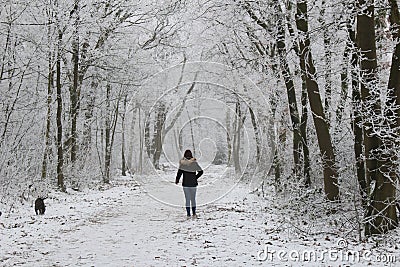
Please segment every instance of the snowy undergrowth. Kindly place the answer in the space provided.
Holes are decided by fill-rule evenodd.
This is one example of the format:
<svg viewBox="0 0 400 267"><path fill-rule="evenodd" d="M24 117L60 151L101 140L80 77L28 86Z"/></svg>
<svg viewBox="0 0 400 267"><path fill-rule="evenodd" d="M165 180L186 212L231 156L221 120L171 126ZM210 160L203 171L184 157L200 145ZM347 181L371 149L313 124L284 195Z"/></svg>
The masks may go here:
<svg viewBox="0 0 400 267"><path fill-rule="evenodd" d="M302 189L301 192L292 192L288 194L280 193L269 199L272 206L267 209L276 214L281 224L277 227L272 227L269 231L273 239L284 239L289 244L284 251L299 251L309 256L308 252L315 252L316 257L328 259L322 266L400 266L400 252L399 247L400 241L399 228L386 235L366 238L363 234L362 215L362 209L351 197L343 195L340 202L326 202L323 193L320 189ZM282 250L282 246L272 246L271 249ZM322 261L311 258L307 263ZM272 185L268 191L273 191ZM305 256L300 253L300 259Z"/></svg>
<svg viewBox="0 0 400 267"><path fill-rule="evenodd" d="M344 216L353 216L351 209L328 206L322 202L317 193L306 197L289 199L275 194L273 187L266 187L264 198L250 192L249 187L242 183L236 185L228 175L220 175L221 170L216 167L206 173L198 188L198 200L208 203L198 208L199 218L186 220L184 208L157 200L176 200L178 204L184 200L180 186L174 185L174 170L168 170L152 176L128 178L121 177L113 181L110 187L99 190L88 190L84 192L71 191L67 194L53 191L46 200L47 210L44 216L35 216L33 206L24 205L0 217L0 266L304 266L396 266L396 263L378 263L376 255L384 255L396 257L398 265L400 258L399 249L393 244L398 244L398 231L394 232L382 239L373 239L360 242L355 235L349 233L349 225L340 225L346 220ZM370 257L350 258L342 258L348 252L353 254L371 252ZM230 188L234 188L217 201L208 202L210 197L226 192ZM321 255L325 251L331 253L336 251L336 255ZM316 257L303 257L309 255L314 252Z"/></svg>

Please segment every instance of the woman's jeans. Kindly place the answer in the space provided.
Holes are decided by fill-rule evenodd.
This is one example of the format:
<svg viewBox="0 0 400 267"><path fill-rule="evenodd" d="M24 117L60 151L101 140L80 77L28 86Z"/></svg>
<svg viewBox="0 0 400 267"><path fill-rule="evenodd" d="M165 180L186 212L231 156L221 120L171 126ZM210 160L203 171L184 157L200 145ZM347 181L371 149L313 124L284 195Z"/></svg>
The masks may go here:
<svg viewBox="0 0 400 267"><path fill-rule="evenodd" d="M196 191L197 187L183 187L183 189L185 197L186 202L185 207L186 205L187 216L190 216L190 207L192 207L192 212L194 216L196 213Z"/></svg>

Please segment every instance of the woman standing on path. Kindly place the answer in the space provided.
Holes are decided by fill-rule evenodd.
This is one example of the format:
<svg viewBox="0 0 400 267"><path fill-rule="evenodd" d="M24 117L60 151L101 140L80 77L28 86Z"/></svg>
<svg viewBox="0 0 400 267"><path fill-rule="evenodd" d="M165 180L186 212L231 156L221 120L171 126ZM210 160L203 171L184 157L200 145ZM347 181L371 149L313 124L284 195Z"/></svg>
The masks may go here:
<svg viewBox="0 0 400 267"><path fill-rule="evenodd" d="M175 183L178 184L181 177L183 173L183 179L182 184L186 202L185 204L188 218L191 216L190 209L192 207L192 213L193 217L196 217L196 190L198 185L197 180L203 173L203 171L193 156L191 150L186 150L183 158L179 162L179 168L176 177Z"/></svg>

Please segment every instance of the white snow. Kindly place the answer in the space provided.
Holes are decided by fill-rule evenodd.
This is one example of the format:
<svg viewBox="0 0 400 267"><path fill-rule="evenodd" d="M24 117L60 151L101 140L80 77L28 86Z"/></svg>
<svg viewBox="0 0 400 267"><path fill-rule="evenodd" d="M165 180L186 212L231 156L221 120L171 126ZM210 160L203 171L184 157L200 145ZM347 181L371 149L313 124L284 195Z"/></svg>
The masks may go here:
<svg viewBox="0 0 400 267"><path fill-rule="evenodd" d="M22 206L17 212L3 214L0 218L0 266L7 266L305 266L400 266L400 253L397 247L384 249L371 243L361 243L350 240L341 240L337 234L322 233L306 236L292 235L286 216L275 202L273 190L267 190L268 195L263 199L255 194L250 194L247 184L237 183L228 175L221 175L221 168L211 166L204 175L198 189L198 200L201 205L198 209L199 218L186 220L185 208L174 206L176 203L165 204L170 200L183 203L183 193L181 187L174 184L175 171L171 169L157 175L130 178L121 177L113 181L112 186L101 191L71 192L67 194L54 192L45 200L47 212L42 216L35 216L33 207L29 205ZM372 252L357 260L339 257L348 250L359 253ZM397 263L378 263L375 255L384 255L396 257ZM313 251L319 255L321 259L304 261L303 254ZM338 252L334 255L325 254L322 260L323 250L329 253ZM217 201L209 201L221 195L225 195ZM271 252L266 259L264 250Z"/></svg>

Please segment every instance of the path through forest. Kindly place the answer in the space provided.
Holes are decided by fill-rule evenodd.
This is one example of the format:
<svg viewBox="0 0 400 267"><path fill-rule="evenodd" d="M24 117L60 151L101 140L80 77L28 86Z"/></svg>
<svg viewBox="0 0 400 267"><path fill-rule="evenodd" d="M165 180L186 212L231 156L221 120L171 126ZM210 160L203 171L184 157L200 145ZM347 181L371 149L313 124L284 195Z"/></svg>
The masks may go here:
<svg viewBox="0 0 400 267"><path fill-rule="evenodd" d="M132 180L119 179L114 187L101 192L73 193L69 195L56 194L47 200L47 210L45 216L33 216L33 207L27 207L20 212L25 214L14 214L2 218L0 263L5 266L181 266L197 265L208 266L213 264L226 265L231 262L237 265L248 265L256 262L257 252L261 247L264 228L262 208L253 195L249 195L246 185L238 185L227 195L216 202L198 208L199 218L187 220L184 209L160 203L146 193ZM165 176L171 180L155 181L156 186L151 189L159 188L160 192L174 180L173 172ZM218 190L210 186L199 188L198 197L210 195L210 190ZM183 193L179 186L180 201L183 202ZM233 182L226 187L234 186Z"/></svg>
<svg viewBox="0 0 400 267"><path fill-rule="evenodd" d="M336 248L338 237L324 234L317 236L292 236L287 221L272 200L273 194L272 189L264 200L254 194L249 194L248 186L240 183L236 185L228 175L221 175L221 171L209 169L203 178L203 184L207 184L206 180L213 181L212 186L199 186L198 197L200 202L222 189L220 184L225 184L225 188L233 188L230 193L212 203L199 207L199 218L186 220L184 209L156 201L155 197L176 199L183 202L183 193L180 187L173 185L175 171L171 170L141 180L147 183L140 186L131 178L120 178L114 181L112 187L100 191L72 192L68 194L54 193L46 200L47 210L44 216L33 216L33 207L27 204L17 212L0 216L0 266L187 266L302 266L306 260L308 266L338 266L348 262L353 266L365 266L366 260L353 261L336 259L332 262L326 257L322 260L288 259L288 253L283 261L273 257L265 258L264 249L303 252L308 250L321 251ZM395 266L395 263L386 263L381 266ZM361 251L366 248L356 248ZM380 265L374 262L374 266Z"/></svg>

